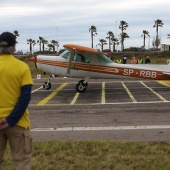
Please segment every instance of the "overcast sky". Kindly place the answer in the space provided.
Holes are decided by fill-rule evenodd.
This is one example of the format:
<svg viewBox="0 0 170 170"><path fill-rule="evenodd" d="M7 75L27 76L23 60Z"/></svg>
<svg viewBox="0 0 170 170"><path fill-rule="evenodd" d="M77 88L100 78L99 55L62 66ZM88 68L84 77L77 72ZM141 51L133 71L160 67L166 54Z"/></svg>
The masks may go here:
<svg viewBox="0 0 170 170"><path fill-rule="evenodd" d="M170 44L170 39L167 39L167 36L170 32L170 0L0 0L0 33L7 31L13 32L15 30L19 31L20 36L18 38L17 50L29 51L29 46L27 43L27 39L38 40L39 36L41 36L50 42L52 40L57 40L60 46L59 49L63 49L63 44L69 43L91 47L91 39L89 29L93 24L97 29L97 34L94 38L94 47L101 48L97 44L99 43L99 39L106 39L107 31L112 31L118 39L120 32L119 25L120 21L126 21L129 25L126 31L130 38L126 39L124 43L125 48L132 47L141 47L143 44L143 37L141 37L143 30L147 30L150 35L150 42L147 36L146 43L146 48L152 47L152 41L156 34L156 30L153 26L155 20L160 19L165 24L161 29L159 26L159 35L160 35L162 44ZM34 51L39 50L39 45L35 44ZM103 47L107 50L108 45ZM119 45L117 49L121 49Z"/></svg>

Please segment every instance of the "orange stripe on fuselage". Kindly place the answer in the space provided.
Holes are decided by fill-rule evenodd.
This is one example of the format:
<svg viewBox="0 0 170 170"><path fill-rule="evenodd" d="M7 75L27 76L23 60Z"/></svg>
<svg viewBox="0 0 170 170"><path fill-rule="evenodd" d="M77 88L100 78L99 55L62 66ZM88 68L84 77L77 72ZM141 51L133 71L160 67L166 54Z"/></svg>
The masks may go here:
<svg viewBox="0 0 170 170"><path fill-rule="evenodd" d="M162 71L140 69L128 68L114 67L108 66L92 65L85 63L80 63L72 62L71 69L76 69L84 71L94 72L98 73L109 74L115 75L126 76L140 78L144 78L158 80L170 80L170 76L167 76L163 75ZM68 64L67 62L52 61L46 60L37 60L37 63L54 66L62 67L67 68Z"/></svg>

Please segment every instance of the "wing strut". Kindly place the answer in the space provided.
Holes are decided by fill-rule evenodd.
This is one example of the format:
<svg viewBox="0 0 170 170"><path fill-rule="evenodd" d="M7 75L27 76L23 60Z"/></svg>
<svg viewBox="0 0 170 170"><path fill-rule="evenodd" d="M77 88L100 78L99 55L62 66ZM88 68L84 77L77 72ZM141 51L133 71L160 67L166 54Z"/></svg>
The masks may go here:
<svg viewBox="0 0 170 170"><path fill-rule="evenodd" d="M70 68L72 63L72 59L74 55L75 51L73 50L71 50L69 58L69 60L67 68L67 72L65 73L70 74Z"/></svg>

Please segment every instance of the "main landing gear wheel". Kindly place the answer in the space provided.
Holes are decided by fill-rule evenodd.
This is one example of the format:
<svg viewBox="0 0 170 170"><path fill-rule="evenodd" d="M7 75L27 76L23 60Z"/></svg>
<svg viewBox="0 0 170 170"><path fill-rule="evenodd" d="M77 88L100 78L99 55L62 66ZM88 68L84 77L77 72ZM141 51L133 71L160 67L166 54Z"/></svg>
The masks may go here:
<svg viewBox="0 0 170 170"><path fill-rule="evenodd" d="M46 90L52 89L51 88L51 83L47 81L43 84L43 88Z"/></svg>
<svg viewBox="0 0 170 170"><path fill-rule="evenodd" d="M84 81L85 80L81 80L77 83L76 87L76 91L80 93L84 93L86 90L88 85L87 81L85 84Z"/></svg>

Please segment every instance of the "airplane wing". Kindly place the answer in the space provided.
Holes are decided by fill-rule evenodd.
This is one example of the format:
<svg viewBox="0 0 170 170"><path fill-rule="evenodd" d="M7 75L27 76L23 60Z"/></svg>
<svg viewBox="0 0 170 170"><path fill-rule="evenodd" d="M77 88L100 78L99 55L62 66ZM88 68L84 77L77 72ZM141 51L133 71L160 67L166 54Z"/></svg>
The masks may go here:
<svg viewBox="0 0 170 170"><path fill-rule="evenodd" d="M98 50L96 49L91 48L77 45L70 44L66 44L62 46L66 48L67 48L67 49L80 51L91 52L98 52Z"/></svg>

